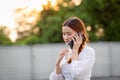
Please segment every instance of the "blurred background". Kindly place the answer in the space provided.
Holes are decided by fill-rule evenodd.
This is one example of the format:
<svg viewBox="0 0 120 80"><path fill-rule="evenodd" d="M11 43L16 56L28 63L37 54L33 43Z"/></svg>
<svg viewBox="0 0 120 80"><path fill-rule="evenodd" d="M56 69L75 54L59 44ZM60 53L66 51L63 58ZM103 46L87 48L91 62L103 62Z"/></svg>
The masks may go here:
<svg viewBox="0 0 120 80"><path fill-rule="evenodd" d="M89 41L88 45L94 48L96 52L96 60L95 65L93 69L93 73L92 79L99 80L107 80L106 77L110 80L120 80L120 45L120 29L119 25L120 21L119 19L120 15L120 9L119 11L120 5L120 0L0 0L0 80L46 80L48 79L51 72L53 71L55 63L56 57L58 54L59 50L60 50L67 47L64 43L62 37L62 30L61 32L62 23L67 19L72 16L76 16L82 19L84 22L86 26L87 34L88 32Z"/></svg>

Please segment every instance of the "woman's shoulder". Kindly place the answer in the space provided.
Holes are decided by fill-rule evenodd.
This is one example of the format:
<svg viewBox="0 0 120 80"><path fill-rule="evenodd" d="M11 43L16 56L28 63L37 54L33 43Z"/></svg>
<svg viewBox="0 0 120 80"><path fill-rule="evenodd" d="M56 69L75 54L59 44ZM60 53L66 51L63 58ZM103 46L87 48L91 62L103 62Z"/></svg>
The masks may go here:
<svg viewBox="0 0 120 80"><path fill-rule="evenodd" d="M94 48L91 47L86 45L85 48L85 50L95 52Z"/></svg>
<svg viewBox="0 0 120 80"><path fill-rule="evenodd" d="M85 45L84 49L83 47L83 52L90 54L91 54L95 55L95 51L94 48L93 48L89 46Z"/></svg>

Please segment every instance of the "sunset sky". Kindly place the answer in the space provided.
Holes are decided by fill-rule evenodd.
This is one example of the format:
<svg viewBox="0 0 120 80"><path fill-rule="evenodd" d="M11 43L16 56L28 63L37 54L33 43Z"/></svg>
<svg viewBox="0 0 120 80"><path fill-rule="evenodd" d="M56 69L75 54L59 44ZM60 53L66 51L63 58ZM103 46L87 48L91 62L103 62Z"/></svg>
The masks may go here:
<svg viewBox="0 0 120 80"><path fill-rule="evenodd" d="M51 6L55 8L56 4L57 4L57 0L4 0L0 0L0 26L6 26L8 27L10 32L8 36L9 36L10 40L11 39L14 43L17 38L17 31L15 29L16 26L15 19L16 16L14 16L18 14L15 13L15 9L16 10L19 8L27 8L28 11L28 9L31 10L35 9L40 12L43 8L42 9L42 5L46 5L48 1L52 2L51 3ZM71 0L75 5L79 5L80 4L82 0ZM35 15L31 18L30 19L29 21L33 21L31 19L33 19L33 18ZM59 2L63 0L58 0Z"/></svg>
<svg viewBox="0 0 120 80"><path fill-rule="evenodd" d="M13 21L14 17L14 10L18 8L28 7L32 9L33 8L37 8L38 10L42 10L42 6L43 4L47 4L47 1L51 1L54 6L56 0L0 0L0 25L5 25L11 27L15 26L14 25L14 19Z"/></svg>
<svg viewBox="0 0 120 80"><path fill-rule="evenodd" d="M15 42L17 38L18 34L17 36L17 32L15 28L16 27L15 20L15 10L19 8L26 8L27 6L27 9L32 10L33 10L33 8L39 11L43 10L42 9L42 5L46 5L47 3L47 1L50 1L51 3L51 5L55 5L56 4L56 0L4 0L0 0L0 26L7 26L10 32L8 35L8 37L12 40L10 41Z"/></svg>
<svg viewBox="0 0 120 80"><path fill-rule="evenodd" d="M22 8L29 7L30 9L35 8L39 10L42 10L42 5L48 4L47 3L47 1L50 1L52 3L50 4L54 6L55 4L56 6L57 0L0 0L0 25L5 25L12 28L13 26L14 28L14 16L15 18L14 14L14 10L18 8ZM70 0L74 2L72 3L75 3L75 5L79 5L80 4L82 0ZM58 0L61 1L63 0Z"/></svg>

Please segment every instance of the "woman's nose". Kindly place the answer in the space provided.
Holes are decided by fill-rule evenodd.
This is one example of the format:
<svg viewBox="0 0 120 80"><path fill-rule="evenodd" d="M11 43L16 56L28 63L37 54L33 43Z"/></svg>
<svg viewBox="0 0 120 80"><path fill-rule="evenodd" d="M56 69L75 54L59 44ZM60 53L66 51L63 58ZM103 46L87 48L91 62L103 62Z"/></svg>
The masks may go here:
<svg viewBox="0 0 120 80"><path fill-rule="evenodd" d="M66 35L65 34L64 39L67 39L70 38Z"/></svg>

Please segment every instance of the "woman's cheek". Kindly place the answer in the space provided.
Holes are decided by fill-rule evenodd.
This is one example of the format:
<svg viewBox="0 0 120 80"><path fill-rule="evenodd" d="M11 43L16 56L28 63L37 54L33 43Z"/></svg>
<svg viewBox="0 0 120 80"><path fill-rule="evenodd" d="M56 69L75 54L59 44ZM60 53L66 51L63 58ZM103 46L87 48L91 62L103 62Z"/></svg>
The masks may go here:
<svg viewBox="0 0 120 80"><path fill-rule="evenodd" d="M74 36L75 35L71 35L71 40Z"/></svg>

